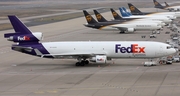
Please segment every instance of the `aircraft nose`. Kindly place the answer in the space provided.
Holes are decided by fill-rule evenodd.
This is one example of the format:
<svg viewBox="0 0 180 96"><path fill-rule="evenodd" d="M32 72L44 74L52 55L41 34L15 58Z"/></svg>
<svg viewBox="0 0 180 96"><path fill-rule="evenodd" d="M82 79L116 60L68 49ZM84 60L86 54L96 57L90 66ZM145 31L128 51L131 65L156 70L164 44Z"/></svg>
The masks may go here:
<svg viewBox="0 0 180 96"><path fill-rule="evenodd" d="M161 25L159 25L157 26L159 30L162 30L163 28L163 26Z"/></svg>
<svg viewBox="0 0 180 96"><path fill-rule="evenodd" d="M170 53L170 54L174 54L178 52L178 49L175 48L171 48Z"/></svg>
<svg viewBox="0 0 180 96"><path fill-rule="evenodd" d="M172 20L170 19L167 20L170 22L172 22Z"/></svg>
<svg viewBox="0 0 180 96"><path fill-rule="evenodd" d="M160 24L163 26L167 25L163 22L163 23Z"/></svg>

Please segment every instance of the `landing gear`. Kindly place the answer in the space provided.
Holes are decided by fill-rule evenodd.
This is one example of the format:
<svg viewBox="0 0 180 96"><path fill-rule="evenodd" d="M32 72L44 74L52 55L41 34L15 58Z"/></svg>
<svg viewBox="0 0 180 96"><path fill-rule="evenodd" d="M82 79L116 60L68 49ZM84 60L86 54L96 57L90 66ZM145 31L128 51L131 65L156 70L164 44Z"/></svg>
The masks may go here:
<svg viewBox="0 0 180 96"><path fill-rule="evenodd" d="M118 33L123 34L126 33L124 32L126 31L122 31Z"/></svg>
<svg viewBox="0 0 180 96"><path fill-rule="evenodd" d="M88 60L83 60L78 62L74 65L79 66L84 66L90 63L89 62Z"/></svg>

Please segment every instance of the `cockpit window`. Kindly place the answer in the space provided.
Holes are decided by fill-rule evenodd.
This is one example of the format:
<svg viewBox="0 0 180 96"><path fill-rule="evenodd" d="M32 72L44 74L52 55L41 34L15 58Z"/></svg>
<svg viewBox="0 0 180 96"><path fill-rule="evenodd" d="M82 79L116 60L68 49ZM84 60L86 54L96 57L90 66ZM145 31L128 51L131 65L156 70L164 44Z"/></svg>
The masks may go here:
<svg viewBox="0 0 180 96"><path fill-rule="evenodd" d="M167 49L173 48L173 46L167 46Z"/></svg>

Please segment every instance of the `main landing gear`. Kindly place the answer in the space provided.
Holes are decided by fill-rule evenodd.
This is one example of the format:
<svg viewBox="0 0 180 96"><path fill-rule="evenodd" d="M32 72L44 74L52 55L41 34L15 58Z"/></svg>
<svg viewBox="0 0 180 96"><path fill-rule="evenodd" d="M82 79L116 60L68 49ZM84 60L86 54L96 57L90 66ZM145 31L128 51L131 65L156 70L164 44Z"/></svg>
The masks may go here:
<svg viewBox="0 0 180 96"><path fill-rule="evenodd" d="M74 65L79 66L84 66L90 63L89 62L88 60L82 60L78 62Z"/></svg>

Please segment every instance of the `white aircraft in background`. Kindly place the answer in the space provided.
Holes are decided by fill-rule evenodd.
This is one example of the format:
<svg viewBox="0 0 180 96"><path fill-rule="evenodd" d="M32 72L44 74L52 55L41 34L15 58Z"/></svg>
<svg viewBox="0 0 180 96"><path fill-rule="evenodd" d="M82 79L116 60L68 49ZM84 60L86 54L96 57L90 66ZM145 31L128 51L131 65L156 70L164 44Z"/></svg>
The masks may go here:
<svg viewBox="0 0 180 96"><path fill-rule="evenodd" d="M87 27L93 28L101 30L110 31L120 31L120 33L132 33L136 31L142 31L147 30L154 31L162 29L162 28L161 24L160 24L156 22L150 22L146 21L148 22L144 21L145 22L133 20L123 21L111 21L101 22L97 22L87 11L83 10L83 12L87 22L87 24L83 24ZM99 19L103 17L101 17L99 18L98 16Z"/></svg>
<svg viewBox="0 0 180 96"><path fill-rule="evenodd" d="M166 3L168 2L164 2L167 8L167 9L176 11L180 11L180 6L171 6L168 4Z"/></svg>
<svg viewBox="0 0 180 96"><path fill-rule="evenodd" d="M157 21L162 21L167 24L168 24L172 23L172 19L168 18L168 17L160 15L158 16L159 15L149 16L150 15L146 16L138 15L133 15L128 12L122 8L119 8L121 15L123 18L134 18L145 19L149 19Z"/></svg>
<svg viewBox="0 0 180 96"><path fill-rule="evenodd" d="M45 42L41 43L39 42L42 38L42 33L38 32L33 33L15 16L8 16L11 23L15 31L15 33L8 33L4 34L4 37L8 39L10 41L17 42L11 46L12 50L13 50L32 55L45 58L52 58L57 59L66 58L77 59L78 61L75 66L84 66L84 65L89 63L88 59L93 62L100 63L106 63L106 61L111 59L114 58L156 58L171 55L177 52L176 51L176 50L169 45L164 43L159 42L147 41L94 41L74 42Z"/></svg>
<svg viewBox="0 0 180 96"><path fill-rule="evenodd" d="M162 27L166 25L164 22L160 21L154 21L147 19L149 20L143 19L122 19L109 21L104 18L97 10L93 10L95 15L98 22L119 22L126 21L126 23L132 23L133 22L134 24L134 22L138 23L142 23L146 22L151 23L149 22L153 23L156 23L162 26ZM129 21L130 22L128 22L128 21Z"/></svg>
<svg viewBox="0 0 180 96"><path fill-rule="evenodd" d="M155 6L154 7L156 8L163 9L171 11L180 11L180 6L171 6L169 5L165 2L164 2L166 6L162 6L157 0L153 0L153 2Z"/></svg>
<svg viewBox="0 0 180 96"><path fill-rule="evenodd" d="M130 3L128 3L128 5L132 15L151 15L149 16L153 15L170 15L174 16L174 20L175 18L176 17L180 17L180 12L142 12L136 7L132 4ZM167 16L167 17L168 17L169 16Z"/></svg>

